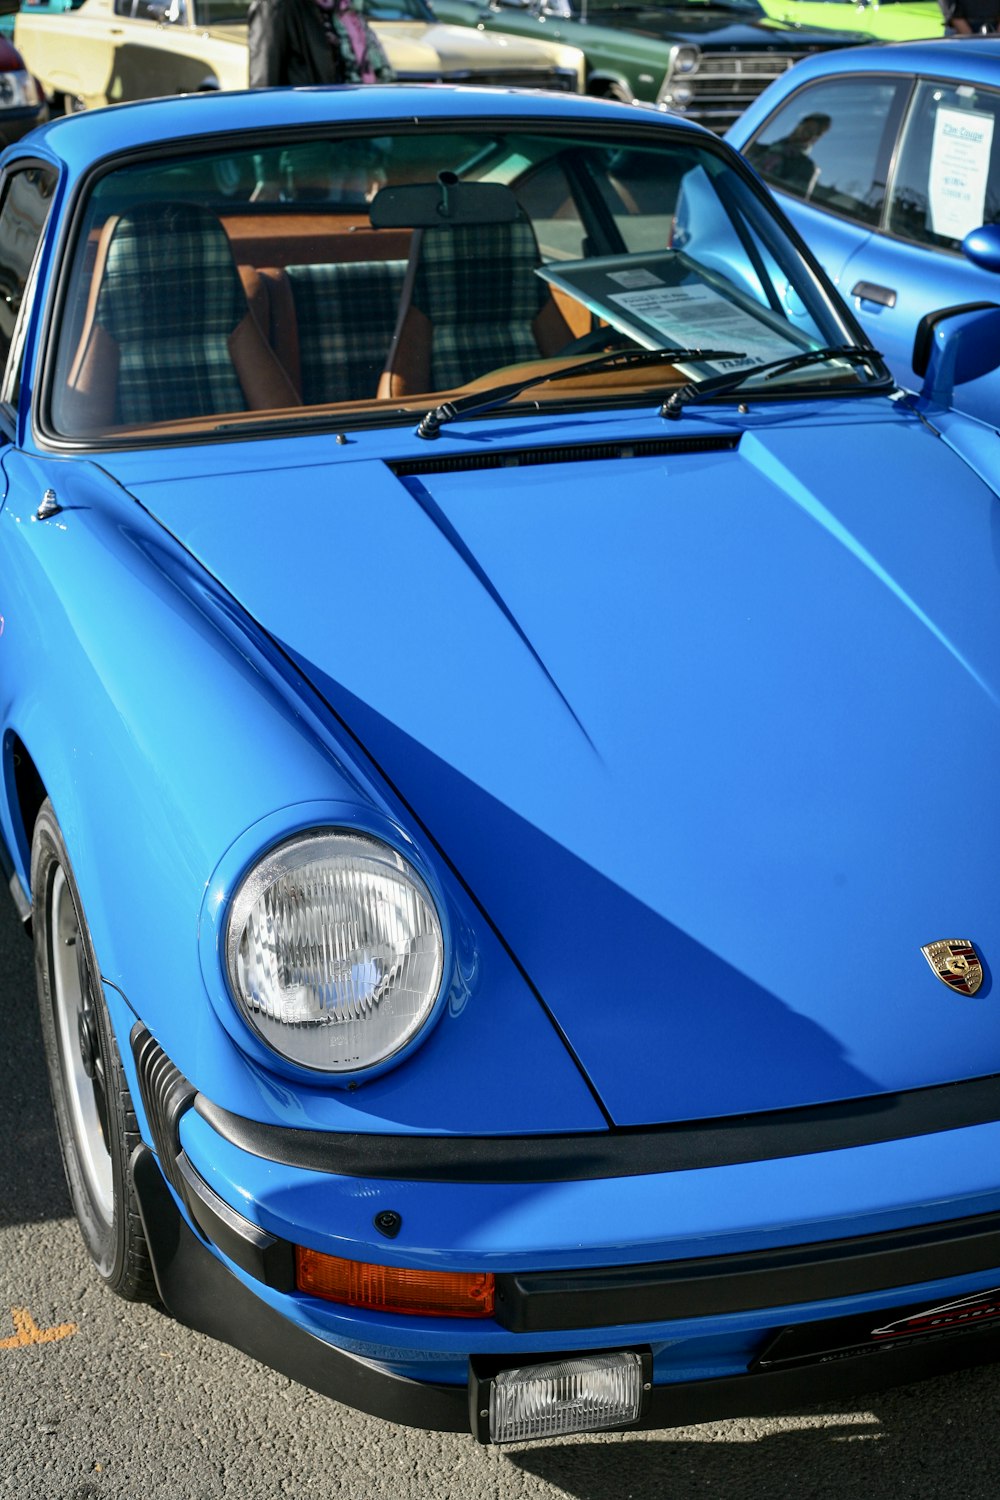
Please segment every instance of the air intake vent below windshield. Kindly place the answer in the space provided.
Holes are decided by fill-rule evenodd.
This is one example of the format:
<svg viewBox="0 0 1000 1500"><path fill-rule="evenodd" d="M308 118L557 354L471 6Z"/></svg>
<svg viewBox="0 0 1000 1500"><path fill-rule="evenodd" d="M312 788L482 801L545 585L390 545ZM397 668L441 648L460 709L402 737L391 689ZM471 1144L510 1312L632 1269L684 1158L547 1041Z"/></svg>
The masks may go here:
<svg viewBox="0 0 1000 1500"><path fill-rule="evenodd" d="M674 455L692 453L735 451L739 444L739 434L721 434L701 437L684 437L640 441L494 451L485 453L443 454L434 457L391 462L388 466L398 478L423 475L558 464Z"/></svg>

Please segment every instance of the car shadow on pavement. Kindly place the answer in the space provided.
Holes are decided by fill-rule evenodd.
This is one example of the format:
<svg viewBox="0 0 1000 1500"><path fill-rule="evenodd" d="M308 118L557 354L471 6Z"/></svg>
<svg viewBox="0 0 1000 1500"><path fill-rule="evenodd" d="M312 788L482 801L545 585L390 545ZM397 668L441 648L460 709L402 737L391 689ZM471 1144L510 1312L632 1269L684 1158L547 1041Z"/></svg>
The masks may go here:
<svg viewBox="0 0 1000 1500"><path fill-rule="evenodd" d="M995 1439L995 1414L1000 1404L1000 1366L989 1366L860 1399L773 1419L739 1420L647 1436L595 1439L507 1451L507 1462L573 1500L698 1500L714 1495L721 1500L776 1500L874 1500L880 1496L909 1500L997 1500L1000 1478Z"/></svg>
<svg viewBox="0 0 1000 1500"><path fill-rule="evenodd" d="M32 947L11 906L4 906L0 918L0 1025L3 1037L3 1068L0 1102L0 1226L66 1218L71 1212L53 1118L37 1014Z"/></svg>

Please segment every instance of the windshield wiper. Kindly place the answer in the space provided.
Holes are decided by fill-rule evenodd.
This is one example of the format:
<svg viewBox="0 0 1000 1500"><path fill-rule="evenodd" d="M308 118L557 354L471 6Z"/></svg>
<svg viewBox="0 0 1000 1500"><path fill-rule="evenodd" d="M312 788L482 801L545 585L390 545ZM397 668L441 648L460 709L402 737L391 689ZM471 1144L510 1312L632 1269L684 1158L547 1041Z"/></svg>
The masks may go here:
<svg viewBox="0 0 1000 1500"><path fill-rule="evenodd" d="M416 436L427 439L437 438L443 424L464 416L482 413L506 405L524 391L536 385L594 372L662 363L696 363L747 357L743 351L692 348L678 349L632 349L601 355L557 371L549 370L485 391L472 393L441 404L426 413L416 430Z"/></svg>
<svg viewBox="0 0 1000 1500"><path fill-rule="evenodd" d="M674 392L661 407L660 415L667 418L678 418L684 406L694 400L708 396L726 394L736 390L753 377L764 375L765 382L785 373L816 364L839 359L853 365L867 365L877 377L887 374L880 352L853 345L841 345L809 350L794 356L788 356L738 371L732 371L691 382Z"/></svg>

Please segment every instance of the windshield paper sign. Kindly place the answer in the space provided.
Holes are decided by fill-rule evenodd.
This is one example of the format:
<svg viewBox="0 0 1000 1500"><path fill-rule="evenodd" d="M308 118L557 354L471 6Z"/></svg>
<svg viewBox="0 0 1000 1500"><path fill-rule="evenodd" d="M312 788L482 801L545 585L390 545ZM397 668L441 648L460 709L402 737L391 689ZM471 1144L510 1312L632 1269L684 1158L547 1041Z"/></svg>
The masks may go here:
<svg viewBox="0 0 1000 1500"><path fill-rule="evenodd" d="M666 335L679 346L732 348L744 351L745 358L714 362L708 367L722 370L750 368L761 362L790 353L790 342L708 286L660 286L612 294L607 298L646 326Z"/></svg>
<svg viewBox="0 0 1000 1500"><path fill-rule="evenodd" d="M935 234L959 240L984 223L986 192L995 120L993 116L940 107L936 112L928 188L930 227Z"/></svg>

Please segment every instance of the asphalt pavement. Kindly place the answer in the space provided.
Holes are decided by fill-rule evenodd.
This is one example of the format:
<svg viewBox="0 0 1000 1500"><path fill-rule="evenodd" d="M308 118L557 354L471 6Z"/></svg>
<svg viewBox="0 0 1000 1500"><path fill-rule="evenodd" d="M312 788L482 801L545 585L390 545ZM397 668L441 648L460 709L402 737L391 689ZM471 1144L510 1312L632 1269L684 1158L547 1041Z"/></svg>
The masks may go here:
<svg viewBox="0 0 1000 1500"><path fill-rule="evenodd" d="M30 946L0 891L0 1023L3 1039L0 1126L0 1498L12 1500L271 1500L278 1496L347 1497L353 1500L634 1500L777 1500L997 1500L1000 1495L1000 1367L968 1372L849 1405L814 1409L775 1420L733 1421L662 1433L485 1450L466 1437L409 1431L337 1406L145 1306L129 1306L106 1293L91 1270L70 1213L50 1112L36 1019Z"/></svg>

